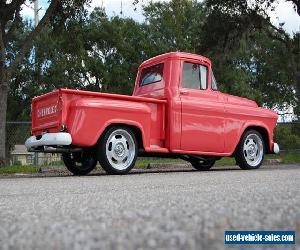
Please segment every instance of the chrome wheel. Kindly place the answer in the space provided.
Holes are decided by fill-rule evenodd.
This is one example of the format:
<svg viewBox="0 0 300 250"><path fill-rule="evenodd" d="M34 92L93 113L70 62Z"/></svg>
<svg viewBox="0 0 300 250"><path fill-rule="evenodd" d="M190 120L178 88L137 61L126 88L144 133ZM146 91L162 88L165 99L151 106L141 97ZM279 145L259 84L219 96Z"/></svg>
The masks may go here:
<svg viewBox="0 0 300 250"><path fill-rule="evenodd" d="M107 159L112 167L117 170L125 170L131 165L135 158L136 152L136 147L135 142L132 136L127 130L121 129L115 129L109 136L106 143L105 150L107 158Z"/></svg>
<svg viewBox="0 0 300 250"><path fill-rule="evenodd" d="M252 133L254 134L249 134L244 141L243 147L243 151L244 157L248 165L255 167L260 164L263 158L264 151L262 139L256 134Z"/></svg>

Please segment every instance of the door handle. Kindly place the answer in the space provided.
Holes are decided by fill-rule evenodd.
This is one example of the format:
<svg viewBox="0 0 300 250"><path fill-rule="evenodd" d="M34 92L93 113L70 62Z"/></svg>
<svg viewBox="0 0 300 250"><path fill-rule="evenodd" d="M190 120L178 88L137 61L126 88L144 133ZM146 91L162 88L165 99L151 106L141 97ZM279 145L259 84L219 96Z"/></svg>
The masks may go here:
<svg viewBox="0 0 300 250"><path fill-rule="evenodd" d="M189 91L185 90L181 90L180 93L182 95L188 95L189 93Z"/></svg>

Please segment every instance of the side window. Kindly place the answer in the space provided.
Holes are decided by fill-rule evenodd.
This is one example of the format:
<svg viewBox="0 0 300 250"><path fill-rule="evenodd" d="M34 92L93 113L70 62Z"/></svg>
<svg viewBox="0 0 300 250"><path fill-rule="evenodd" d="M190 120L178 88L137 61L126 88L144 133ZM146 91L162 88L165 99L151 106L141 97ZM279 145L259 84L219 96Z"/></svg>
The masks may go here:
<svg viewBox="0 0 300 250"><path fill-rule="evenodd" d="M146 68L144 68L141 73L140 82L140 86L142 86L162 81L163 77L163 72L164 64L162 63Z"/></svg>
<svg viewBox="0 0 300 250"><path fill-rule="evenodd" d="M190 63L184 62L183 66L182 83L182 87L187 88L196 89L200 89L202 90L207 89L207 67L199 64Z"/></svg>

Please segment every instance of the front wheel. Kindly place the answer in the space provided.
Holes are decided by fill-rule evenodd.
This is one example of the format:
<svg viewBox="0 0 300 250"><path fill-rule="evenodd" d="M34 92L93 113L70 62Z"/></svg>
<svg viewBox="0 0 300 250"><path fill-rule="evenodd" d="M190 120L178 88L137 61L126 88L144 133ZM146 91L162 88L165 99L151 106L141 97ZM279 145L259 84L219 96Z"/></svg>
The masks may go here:
<svg viewBox="0 0 300 250"><path fill-rule="evenodd" d="M260 133L254 130L249 130L244 133L240 142L237 149L235 157L237 163L241 169L256 169L260 167L263 161L264 157L265 149L264 142Z"/></svg>
<svg viewBox="0 0 300 250"><path fill-rule="evenodd" d="M62 159L67 169L75 175L85 175L92 171L96 166L97 162L97 161L95 157L91 152L87 152L83 151L84 152L67 153L63 153L62 155Z"/></svg>
<svg viewBox="0 0 300 250"><path fill-rule="evenodd" d="M129 172L133 167L135 163L137 156L138 151L137 142L134 134L131 129L126 127L116 126L107 130L101 139L98 146L98 159L100 164L105 171L110 174L125 174Z"/></svg>

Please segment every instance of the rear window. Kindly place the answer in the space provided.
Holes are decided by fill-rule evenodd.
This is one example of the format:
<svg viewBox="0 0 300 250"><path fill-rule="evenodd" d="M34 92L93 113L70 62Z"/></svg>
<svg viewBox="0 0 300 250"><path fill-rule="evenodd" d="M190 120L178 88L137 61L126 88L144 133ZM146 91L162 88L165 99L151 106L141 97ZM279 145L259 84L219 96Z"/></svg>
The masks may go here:
<svg viewBox="0 0 300 250"><path fill-rule="evenodd" d="M162 63L146 68L145 67L142 71L140 79L140 86L142 86L150 84L157 82L159 82L163 80L163 72L164 64Z"/></svg>

